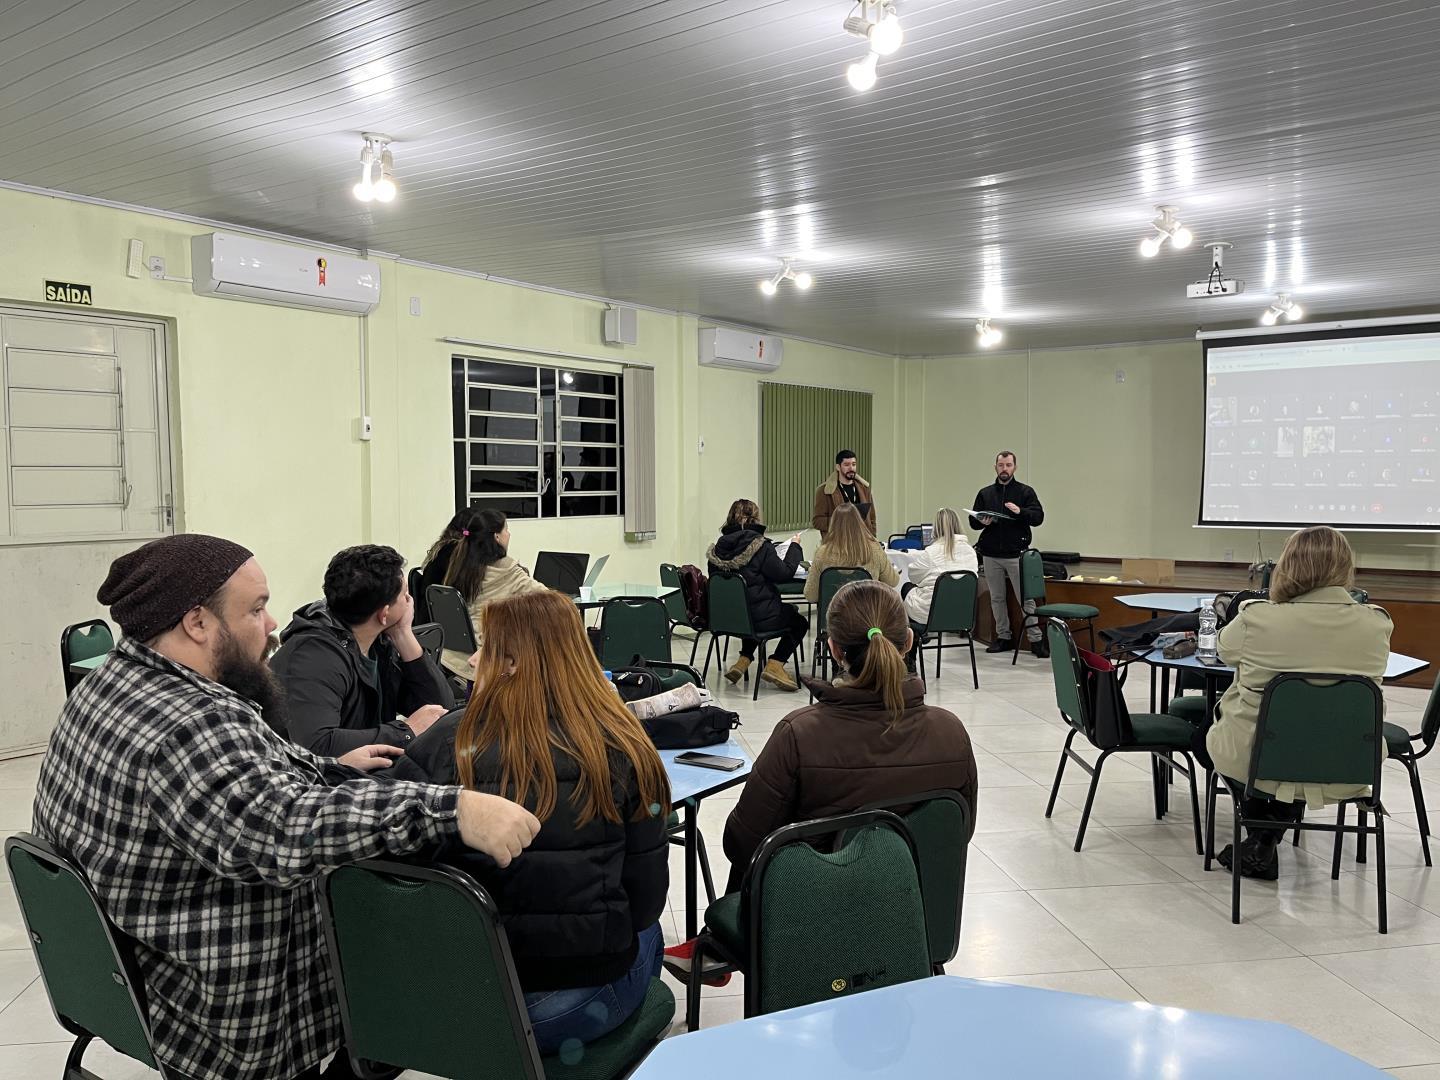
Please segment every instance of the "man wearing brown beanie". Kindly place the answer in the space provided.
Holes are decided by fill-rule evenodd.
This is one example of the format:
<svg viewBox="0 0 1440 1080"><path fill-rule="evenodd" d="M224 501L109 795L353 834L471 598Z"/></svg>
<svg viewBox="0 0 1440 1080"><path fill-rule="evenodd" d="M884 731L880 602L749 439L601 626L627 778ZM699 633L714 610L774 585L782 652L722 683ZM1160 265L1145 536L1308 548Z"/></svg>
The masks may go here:
<svg viewBox="0 0 1440 1080"><path fill-rule="evenodd" d="M404 855L453 837L507 866L532 841L540 825L526 810L507 800L457 788L370 780L361 771L384 767L401 751L390 746L363 746L337 759L314 756L271 731L260 711L281 692L264 662L273 629L266 575L248 550L221 538L189 534L157 540L116 560L98 594L124 634L115 651L68 698L42 765L34 807L34 830L80 863L112 920L140 945L136 950L156 1055L173 1076L235 1080L284 1080L319 1077L320 1064L342 1041L335 991L323 945L318 877L336 867L376 855ZM343 1052L325 1076L351 1076Z"/></svg>

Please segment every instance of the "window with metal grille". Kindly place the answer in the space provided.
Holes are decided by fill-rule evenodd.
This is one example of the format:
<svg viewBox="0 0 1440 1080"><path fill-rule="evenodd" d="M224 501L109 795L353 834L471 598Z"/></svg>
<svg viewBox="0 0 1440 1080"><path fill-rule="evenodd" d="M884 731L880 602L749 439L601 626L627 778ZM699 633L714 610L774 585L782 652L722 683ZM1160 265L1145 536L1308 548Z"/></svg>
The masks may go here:
<svg viewBox="0 0 1440 1080"><path fill-rule="evenodd" d="M622 515L624 507L622 377L618 374L527 365L478 357L452 357L452 394L455 492L456 507L493 508L513 518L539 518Z"/></svg>

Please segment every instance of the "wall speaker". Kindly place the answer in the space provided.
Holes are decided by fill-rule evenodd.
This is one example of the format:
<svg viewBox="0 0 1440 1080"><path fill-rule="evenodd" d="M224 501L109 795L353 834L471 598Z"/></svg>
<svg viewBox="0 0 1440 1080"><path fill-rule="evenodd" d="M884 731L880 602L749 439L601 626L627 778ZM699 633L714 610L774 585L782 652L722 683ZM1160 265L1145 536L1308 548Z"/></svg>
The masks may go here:
<svg viewBox="0 0 1440 1080"><path fill-rule="evenodd" d="M627 307L611 307L604 312L603 339L606 345L636 345L638 341L638 321L636 309Z"/></svg>

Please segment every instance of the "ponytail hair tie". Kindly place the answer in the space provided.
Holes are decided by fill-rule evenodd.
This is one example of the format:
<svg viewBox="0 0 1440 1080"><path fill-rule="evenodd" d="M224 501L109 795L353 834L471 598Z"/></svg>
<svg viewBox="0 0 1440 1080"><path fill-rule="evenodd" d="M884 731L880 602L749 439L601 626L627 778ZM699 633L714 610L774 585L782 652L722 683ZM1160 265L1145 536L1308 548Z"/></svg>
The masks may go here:
<svg viewBox="0 0 1440 1080"><path fill-rule="evenodd" d="M467 538L470 536L470 532L468 529L464 529L461 534L463 538Z"/></svg>
<svg viewBox="0 0 1440 1080"><path fill-rule="evenodd" d="M880 628L874 627L870 627L867 633L867 641L872 640L877 635L883 634L883 632Z"/></svg>

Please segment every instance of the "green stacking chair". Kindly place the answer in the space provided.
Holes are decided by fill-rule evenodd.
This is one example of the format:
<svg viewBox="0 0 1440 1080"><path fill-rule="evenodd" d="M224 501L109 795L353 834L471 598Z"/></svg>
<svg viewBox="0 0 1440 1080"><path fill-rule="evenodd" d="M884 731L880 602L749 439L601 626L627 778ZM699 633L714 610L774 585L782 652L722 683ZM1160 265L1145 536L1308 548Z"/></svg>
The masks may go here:
<svg viewBox="0 0 1440 1080"><path fill-rule="evenodd" d="M457 1080L606 1080L626 1075L668 1031L676 1010L673 994L656 978L640 1008L615 1031L572 1052L542 1057L536 1046L508 944L494 901L471 877L445 865L424 866L377 858L340 868L324 878L325 928L349 1056L362 1077L368 1060ZM377 946L375 913L385 912L384 938Z"/></svg>
<svg viewBox="0 0 1440 1080"><path fill-rule="evenodd" d="M1083 621L1087 624L1091 651L1095 649L1094 621L1100 614L1099 609L1091 605L1058 603L1046 604L1046 587L1041 553L1035 549L1028 549L1020 555L1021 608L1022 616L1020 628L1015 636L1012 666L1017 662L1021 644L1025 639L1026 629L1032 620L1043 629L1046 619L1060 619L1066 622ZM1024 604L1033 599L1036 605L1034 614L1024 613Z"/></svg>
<svg viewBox="0 0 1440 1080"><path fill-rule="evenodd" d="M600 636L600 662L604 668L613 669L631 666L637 660L671 662L671 620L664 604L659 598L630 597L607 600L602 606L599 626Z"/></svg>
<svg viewBox="0 0 1440 1080"><path fill-rule="evenodd" d="M31 947L56 1020L75 1039L65 1063L62 1080L97 1080L81 1063L89 1044L97 1037L122 1054L159 1071L162 1077L175 1076L154 1057L144 998L144 988L134 958L132 941L113 926L80 867L55 847L33 835L21 832L6 840L5 857Z"/></svg>
<svg viewBox="0 0 1440 1080"><path fill-rule="evenodd" d="M972 571L952 571L942 575L937 579L932 595L932 601L924 635L917 651L922 680L926 680L925 655L926 649L934 651L937 681L940 675L942 653L945 648L968 648L974 688L979 688L973 633L978 617L978 576ZM944 638L945 633L962 635L962 640L945 645ZM925 644L933 637L934 645Z"/></svg>
<svg viewBox="0 0 1440 1080"><path fill-rule="evenodd" d="M1214 772L1207 783L1207 838L1204 869L1209 870L1214 851L1216 797L1222 783L1233 802L1232 875L1232 922L1240 923L1241 853L1241 825L1333 832L1332 880L1339 879L1343 836L1349 832L1357 835L1357 861L1362 861L1366 836L1376 837L1378 930L1387 934L1386 875L1383 820L1387 812L1381 802L1384 739L1383 700L1379 686L1365 676L1290 672L1278 675L1268 683L1262 696L1247 779L1243 784ZM1369 786L1369 794L1338 802L1335 824L1306 821L1279 825L1267 820L1253 820L1244 816L1243 801L1246 796L1269 797L1254 787L1257 780L1302 783L1328 783ZM1358 823L1345 825L1346 807L1357 807Z"/></svg>
<svg viewBox="0 0 1440 1080"><path fill-rule="evenodd" d="M1389 757L1403 764L1409 776L1418 819L1425 865L1432 866L1429 844L1428 816L1417 762L1432 750L1440 734L1440 677L1437 677L1421 719L1420 732L1413 735L1398 725L1386 721L1383 729Z"/></svg>
<svg viewBox="0 0 1440 1080"><path fill-rule="evenodd" d="M690 619L682 591L679 567L669 563L661 563L659 568L661 587L676 590L667 594L663 599L673 629L680 627L690 630L694 635L690 660L690 666L694 667L697 657L699 640L706 629L704 625Z"/></svg>
<svg viewBox="0 0 1440 1080"><path fill-rule="evenodd" d="M972 808L957 791L929 791L916 795L867 805L864 810L890 810L902 818L911 833L920 871L928 942L934 974L944 974L944 965L954 958L959 949L968 845L973 833L974 817Z"/></svg>
<svg viewBox="0 0 1440 1080"><path fill-rule="evenodd" d="M1073 850L1080 852L1104 764L1113 753L1145 753L1157 760L1152 772L1157 819L1161 818L1162 792L1160 785L1168 782L1168 770L1177 770L1189 780L1197 855L1203 851L1196 767L1190 752L1194 728L1184 721L1165 714L1129 714L1115 741L1100 737L1078 650L1069 627L1061 619L1053 618L1046 621L1052 673L1060 715L1070 729L1066 737L1046 811L1046 819L1052 815L1067 762L1073 761L1091 777L1088 791ZM1100 754L1093 766L1071 747L1077 735L1082 735ZM1174 759L1178 754L1184 764Z"/></svg>
<svg viewBox="0 0 1440 1080"><path fill-rule="evenodd" d="M816 611L814 648L811 659L811 676L815 675L818 661L820 678L828 678L828 669L835 664L829 652L826 634L828 608L835 594L845 585L853 581L872 580L872 575L863 568L828 567L821 573Z"/></svg>
<svg viewBox="0 0 1440 1080"><path fill-rule="evenodd" d="M910 829L895 813L870 810L784 826L766 837L747 867L740 891L721 897L707 908L704 928L696 940L687 994L687 1027L699 1029L703 961L708 954L745 973L744 1010L747 1018L930 976L933 970L921 884L921 869ZM833 852L818 851L810 842L843 835L849 837Z"/></svg>
<svg viewBox="0 0 1440 1080"><path fill-rule="evenodd" d="M1205 716L1205 700L1204 691L1205 677L1201 672L1176 669L1176 695L1170 698L1166 706L1166 714L1185 720L1197 728L1202 727L1213 720ZM1216 677L1216 699L1234 681L1231 675ZM1184 690L1196 690L1201 692L1191 695L1183 695Z"/></svg>
<svg viewBox="0 0 1440 1080"><path fill-rule="evenodd" d="M106 620L95 619L65 627L61 634L60 647L63 681L67 697L85 676L70 671L72 663L107 654L115 648L113 634Z"/></svg>
<svg viewBox="0 0 1440 1080"><path fill-rule="evenodd" d="M759 641L758 663L752 700L758 700L758 692L761 680L758 673L766 667L767 643L786 636L781 631L762 636L755 633L749 610L744 580L739 574L724 572L710 576L707 593L711 639L702 671L702 680L708 679L709 663L721 639L740 638L752 638ZM796 683L800 680L798 651L792 654Z"/></svg>

